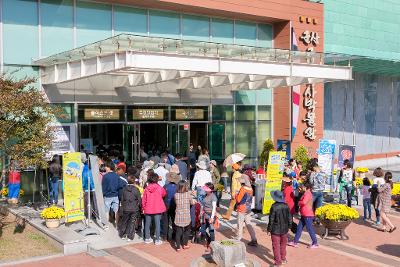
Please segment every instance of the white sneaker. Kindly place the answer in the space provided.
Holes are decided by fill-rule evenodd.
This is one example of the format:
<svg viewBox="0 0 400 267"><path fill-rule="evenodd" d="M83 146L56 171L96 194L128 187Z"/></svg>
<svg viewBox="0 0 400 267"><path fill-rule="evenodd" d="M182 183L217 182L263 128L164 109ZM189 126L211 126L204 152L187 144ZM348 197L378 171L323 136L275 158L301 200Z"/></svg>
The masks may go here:
<svg viewBox="0 0 400 267"><path fill-rule="evenodd" d="M155 245L161 245L164 243L160 240L156 240L158 241L155 241Z"/></svg>
<svg viewBox="0 0 400 267"><path fill-rule="evenodd" d="M144 243L147 244L153 243L153 240L151 239L145 239Z"/></svg>
<svg viewBox="0 0 400 267"><path fill-rule="evenodd" d="M120 239L125 240L127 240L127 238L128 237L124 236Z"/></svg>

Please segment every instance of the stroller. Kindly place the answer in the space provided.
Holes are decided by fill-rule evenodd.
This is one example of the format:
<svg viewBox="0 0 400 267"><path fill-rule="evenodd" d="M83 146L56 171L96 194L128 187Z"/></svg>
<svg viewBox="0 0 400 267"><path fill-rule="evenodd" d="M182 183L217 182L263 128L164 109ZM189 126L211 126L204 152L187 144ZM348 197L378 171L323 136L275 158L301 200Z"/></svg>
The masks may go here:
<svg viewBox="0 0 400 267"><path fill-rule="evenodd" d="M200 233L201 221L201 207L200 203L197 203L191 206L191 218L192 234L191 239L193 244L194 243L198 244L202 243L201 232Z"/></svg>

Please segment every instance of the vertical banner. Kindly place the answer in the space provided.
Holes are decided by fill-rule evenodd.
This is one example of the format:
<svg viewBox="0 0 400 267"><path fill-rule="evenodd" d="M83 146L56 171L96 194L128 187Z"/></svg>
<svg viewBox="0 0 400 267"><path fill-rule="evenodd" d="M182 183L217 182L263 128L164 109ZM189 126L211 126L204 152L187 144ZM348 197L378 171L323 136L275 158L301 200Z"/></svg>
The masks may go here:
<svg viewBox="0 0 400 267"><path fill-rule="evenodd" d="M352 165L354 166L355 158L355 149L356 147L352 145L339 145L338 165L338 168L343 168L343 164L344 160L349 160Z"/></svg>
<svg viewBox="0 0 400 267"><path fill-rule="evenodd" d="M291 142L288 140L284 140L278 139L277 142L277 150L280 151L285 152L286 154L286 158L288 161L291 157Z"/></svg>
<svg viewBox="0 0 400 267"><path fill-rule="evenodd" d="M269 153L269 157L267 171L267 177L266 181L263 208L262 210L263 214L268 214L272 205L274 202L272 198L270 193L275 190L281 190L283 173L284 167L284 163L286 160L286 152L280 151L272 151Z"/></svg>
<svg viewBox="0 0 400 267"><path fill-rule="evenodd" d="M89 155L89 159L94 185L96 198L96 202L98 209L98 215L100 220L102 224L102 226L104 226L108 224L107 219L107 215L105 211L104 201L102 188L101 177L99 170L99 161L98 157L93 155Z"/></svg>
<svg viewBox="0 0 400 267"><path fill-rule="evenodd" d="M77 152L63 154L63 172L64 194L64 207L66 215L66 218L65 222L72 222L84 219L84 204L82 182L82 172L81 153Z"/></svg>
<svg viewBox="0 0 400 267"><path fill-rule="evenodd" d="M331 192L333 188L333 177L334 159L336 144L336 140L331 140L321 139L319 143L318 156L318 163L321 169L321 170L325 175L325 192Z"/></svg>

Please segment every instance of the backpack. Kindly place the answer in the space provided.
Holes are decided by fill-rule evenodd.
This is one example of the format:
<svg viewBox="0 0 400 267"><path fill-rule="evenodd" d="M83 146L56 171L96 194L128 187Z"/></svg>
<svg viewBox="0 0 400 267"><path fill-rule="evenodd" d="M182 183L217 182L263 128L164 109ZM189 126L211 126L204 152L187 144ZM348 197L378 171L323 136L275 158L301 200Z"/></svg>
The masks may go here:
<svg viewBox="0 0 400 267"><path fill-rule="evenodd" d="M246 207L246 212L250 212L251 210L252 200L252 196L246 192L239 203L237 204L239 205L243 205L243 203Z"/></svg>

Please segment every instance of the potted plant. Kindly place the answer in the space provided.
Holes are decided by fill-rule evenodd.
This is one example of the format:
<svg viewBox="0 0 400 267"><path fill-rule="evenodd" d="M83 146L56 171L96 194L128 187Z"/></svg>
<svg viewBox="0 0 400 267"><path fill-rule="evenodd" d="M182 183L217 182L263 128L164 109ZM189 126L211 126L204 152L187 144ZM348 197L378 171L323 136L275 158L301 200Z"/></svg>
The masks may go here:
<svg viewBox="0 0 400 267"><path fill-rule="evenodd" d="M18 198L14 198L10 198L8 199L8 203L12 204L16 204L18 203L18 199L20 196L21 198L24 194L24 190L22 189L19 190ZM9 196L9 192L8 187L4 187L0 192L1 196L5 198Z"/></svg>
<svg viewBox="0 0 400 267"><path fill-rule="evenodd" d="M398 207L400 204L400 183L393 183L392 196L392 206Z"/></svg>
<svg viewBox="0 0 400 267"><path fill-rule="evenodd" d="M366 173L370 172L369 171L369 169L365 167L358 167L357 166L356 171L359 175L359 177L363 179L364 178L365 178Z"/></svg>
<svg viewBox="0 0 400 267"><path fill-rule="evenodd" d="M41 213L41 216L44 220L45 218L46 226L49 228L57 228L60 224L60 219L64 217L65 215L64 209L54 205L44 209Z"/></svg>
<svg viewBox="0 0 400 267"><path fill-rule="evenodd" d="M342 239L348 239L348 236L344 232L347 226L355 219L359 218L358 212L354 209L342 204L328 204L317 209L315 215L321 222L325 227L325 233L323 237L324 239L331 233L340 234Z"/></svg>

